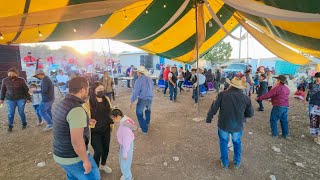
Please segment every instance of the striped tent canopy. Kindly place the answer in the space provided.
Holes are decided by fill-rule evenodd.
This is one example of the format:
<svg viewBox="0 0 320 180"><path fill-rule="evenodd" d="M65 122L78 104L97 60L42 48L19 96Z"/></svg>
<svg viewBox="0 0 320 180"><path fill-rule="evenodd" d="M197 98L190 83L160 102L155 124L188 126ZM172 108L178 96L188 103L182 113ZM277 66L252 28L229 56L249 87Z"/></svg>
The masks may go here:
<svg viewBox="0 0 320 180"><path fill-rule="evenodd" d="M52 1L34 0L0 0L0 44L11 44L45 42L91 39L111 39L123 42L157 55L182 62L193 62L196 58L196 44L200 46L199 53L203 55L226 36L230 35L236 39L240 39L244 37L235 37L230 34L240 24L254 37L269 50L283 59L296 64L305 64L310 61L301 54L307 54L320 58L320 0L197 0L197 7L193 0L56 0ZM196 23L198 28L198 35L196 31Z"/></svg>

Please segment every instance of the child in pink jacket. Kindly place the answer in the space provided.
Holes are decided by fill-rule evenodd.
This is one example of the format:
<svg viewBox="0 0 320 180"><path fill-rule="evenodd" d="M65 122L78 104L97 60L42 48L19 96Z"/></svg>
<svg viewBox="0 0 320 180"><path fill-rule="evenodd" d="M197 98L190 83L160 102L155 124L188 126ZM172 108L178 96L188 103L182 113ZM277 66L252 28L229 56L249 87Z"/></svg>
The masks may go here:
<svg viewBox="0 0 320 180"><path fill-rule="evenodd" d="M131 171L132 158L133 158L134 135L133 130L134 132L137 128L133 120L132 120L126 116L124 116L122 111L117 108L115 108L111 111L110 116L113 120L116 123L120 123L117 132L117 138L120 145L120 166L122 174L122 176L120 180L131 180L133 179Z"/></svg>

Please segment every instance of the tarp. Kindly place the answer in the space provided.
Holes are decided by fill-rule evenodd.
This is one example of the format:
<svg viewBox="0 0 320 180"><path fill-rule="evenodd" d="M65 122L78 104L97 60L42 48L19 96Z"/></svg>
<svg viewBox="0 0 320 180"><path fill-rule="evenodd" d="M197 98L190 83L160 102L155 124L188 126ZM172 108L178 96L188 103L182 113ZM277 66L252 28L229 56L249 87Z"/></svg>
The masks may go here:
<svg viewBox="0 0 320 180"><path fill-rule="evenodd" d="M200 56L204 54L225 37L227 32L232 32L239 24L235 17L241 18L247 25L258 29L260 33L273 39L272 43L279 42L299 53L307 54L320 58L320 0L314 0L224 0L208 0L208 4L204 4L198 9L199 36L196 36L196 29L194 0L65 0L45 1L41 0L0 0L0 44L12 44L90 39L111 39L118 40L159 56L183 62L192 62L195 58L196 38L201 46L199 50ZM222 29L212 17L208 8L212 8L224 28ZM305 59L300 61L296 59L291 63L302 64L309 63ZM281 58L290 61L291 57L282 52ZM199 25L202 21L203 26Z"/></svg>

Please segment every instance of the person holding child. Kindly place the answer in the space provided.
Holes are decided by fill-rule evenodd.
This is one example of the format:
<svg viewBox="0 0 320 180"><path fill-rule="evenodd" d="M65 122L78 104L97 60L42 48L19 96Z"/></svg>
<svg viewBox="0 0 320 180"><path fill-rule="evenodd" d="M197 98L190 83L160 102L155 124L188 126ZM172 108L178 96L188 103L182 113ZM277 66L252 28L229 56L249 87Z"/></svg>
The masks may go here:
<svg viewBox="0 0 320 180"><path fill-rule="evenodd" d="M107 158L109 153L110 140L113 123L112 119L110 117L110 113L112 106L110 100L106 95L105 90L106 89L101 82L94 82L91 86L89 92L89 99L83 104L83 108L84 108L87 114L90 119L96 122L95 126L91 128L91 144L94 150L94 159L98 167L100 166L100 170L102 170L108 174L112 173L112 169L106 165ZM101 161L101 166L99 165Z"/></svg>
<svg viewBox="0 0 320 180"><path fill-rule="evenodd" d="M131 180L133 179L131 169L132 162L133 156L134 145L134 141L135 137L133 131L135 131L137 128L133 120L123 114L123 113L120 109L116 108L115 108L111 111L110 115L112 119L115 123L119 123L119 127L117 131L117 138L120 145L120 150L119 154L120 162L120 167L122 174L122 176L120 180Z"/></svg>
<svg viewBox="0 0 320 180"><path fill-rule="evenodd" d="M40 105L42 100L41 94L37 93L32 93L30 94L31 96L32 104L37 115L38 119L38 121L37 126L41 126L43 123L40 113L39 108ZM38 88L36 84L30 84L29 89L32 89L37 90Z"/></svg>

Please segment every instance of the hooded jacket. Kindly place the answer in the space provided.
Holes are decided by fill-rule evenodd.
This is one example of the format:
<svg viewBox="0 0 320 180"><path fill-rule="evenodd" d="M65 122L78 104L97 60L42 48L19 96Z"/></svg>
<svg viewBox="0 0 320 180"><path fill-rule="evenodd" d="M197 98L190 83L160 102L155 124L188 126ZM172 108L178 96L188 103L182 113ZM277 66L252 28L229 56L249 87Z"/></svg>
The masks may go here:
<svg viewBox="0 0 320 180"><path fill-rule="evenodd" d="M137 128L137 127L133 120L129 118L126 116L124 116L120 121L120 125L117 132L117 138L119 143L122 147L123 148L122 155L125 159L128 155L128 153L130 149L131 144L135 138L134 135L133 130L134 132Z"/></svg>

